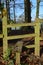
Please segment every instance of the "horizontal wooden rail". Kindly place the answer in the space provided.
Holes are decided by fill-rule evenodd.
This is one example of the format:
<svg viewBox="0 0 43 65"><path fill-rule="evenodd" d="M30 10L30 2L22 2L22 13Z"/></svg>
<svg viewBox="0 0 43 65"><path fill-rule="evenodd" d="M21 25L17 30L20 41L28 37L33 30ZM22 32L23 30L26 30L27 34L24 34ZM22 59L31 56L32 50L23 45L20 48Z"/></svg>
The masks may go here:
<svg viewBox="0 0 43 65"><path fill-rule="evenodd" d="M39 22L43 22L43 19L39 19L38 18Z"/></svg>
<svg viewBox="0 0 43 65"><path fill-rule="evenodd" d="M24 47L30 48L34 48L36 46L34 45L28 45Z"/></svg>
<svg viewBox="0 0 43 65"><path fill-rule="evenodd" d="M26 35L22 35L12 36L8 36L7 39L16 39L21 38L32 37L36 36L36 34L24 34ZM0 34L0 38L3 38L3 34ZM39 40L43 40L43 38L42 37L38 37L41 39Z"/></svg>
<svg viewBox="0 0 43 65"><path fill-rule="evenodd" d="M0 38L3 38L3 34L0 34Z"/></svg>
<svg viewBox="0 0 43 65"><path fill-rule="evenodd" d="M36 19L36 23L42 23L43 21L43 19L37 18Z"/></svg>
<svg viewBox="0 0 43 65"><path fill-rule="evenodd" d="M30 37L35 37L37 35L35 34L24 34L26 35L22 35L10 36L7 37L8 40L15 39L25 38Z"/></svg>
<svg viewBox="0 0 43 65"><path fill-rule="evenodd" d="M40 36L40 40L43 40L42 36L41 38Z"/></svg>
<svg viewBox="0 0 43 65"><path fill-rule="evenodd" d="M27 26L35 26L37 24L35 23L19 23L15 24L9 24L7 25L8 29L10 27L16 27Z"/></svg>

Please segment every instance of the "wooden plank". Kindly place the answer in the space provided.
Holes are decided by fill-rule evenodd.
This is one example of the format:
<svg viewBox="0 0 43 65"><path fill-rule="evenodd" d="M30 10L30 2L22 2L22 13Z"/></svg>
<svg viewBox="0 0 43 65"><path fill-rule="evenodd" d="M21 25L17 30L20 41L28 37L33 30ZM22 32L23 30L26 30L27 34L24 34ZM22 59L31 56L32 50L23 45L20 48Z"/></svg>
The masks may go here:
<svg viewBox="0 0 43 65"><path fill-rule="evenodd" d="M19 65L20 65L20 52L16 52L16 64Z"/></svg>
<svg viewBox="0 0 43 65"><path fill-rule="evenodd" d="M40 41L40 37L39 39L40 33L40 25L39 20L35 20L37 21L37 25L35 27L35 35L36 33L35 42L35 55L41 56L40 55L40 43L39 45Z"/></svg>
<svg viewBox="0 0 43 65"><path fill-rule="evenodd" d="M8 29L10 27L16 28L15 27L27 26L35 26L37 24L35 23L18 23L16 24L11 24L7 25Z"/></svg>
<svg viewBox="0 0 43 65"><path fill-rule="evenodd" d="M43 21L43 19L39 19L39 22L42 23Z"/></svg>
<svg viewBox="0 0 43 65"><path fill-rule="evenodd" d="M40 37L40 40L43 40L43 37Z"/></svg>
<svg viewBox="0 0 43 65"><path fill-rule="evenodd" d="M24 47L31 48L35 48L35 45L28 45Z"/></svg>
<svg viewBox="0 0 43 65"><path fill-rule="evenodd" d="M10 36L7 37L8 40L15 39L17 39L29 37L35 37L37 35L35 34L24 34L26 35L22 35Z"/></svg>
<svg viewBox="0 0 43 65"><path fill-rule="evenodd" d="M2 21L3 33L4 37L3 38L3 57L6 59L8 56L8 48L7 37L7 16L4 16L2 20L3 22Z"/></svg>

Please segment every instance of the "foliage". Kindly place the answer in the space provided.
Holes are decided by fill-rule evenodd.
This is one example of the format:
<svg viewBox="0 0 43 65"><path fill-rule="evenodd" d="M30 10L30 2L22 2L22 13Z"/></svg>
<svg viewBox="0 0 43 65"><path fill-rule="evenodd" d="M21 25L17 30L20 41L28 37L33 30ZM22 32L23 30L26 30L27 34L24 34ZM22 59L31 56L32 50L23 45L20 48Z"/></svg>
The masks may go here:
<svg viewBox="0 0 43 65"><path fill-rule="evenodd" d="M8 49L8 56L9 56L12 50L12 48L10 46Z"/></svg>
<svg viewBox="0 0 43 65"><path fill-rule="evenodd" d="M9 61L8 65L14 65L13 60L9 60Z"/></svg>

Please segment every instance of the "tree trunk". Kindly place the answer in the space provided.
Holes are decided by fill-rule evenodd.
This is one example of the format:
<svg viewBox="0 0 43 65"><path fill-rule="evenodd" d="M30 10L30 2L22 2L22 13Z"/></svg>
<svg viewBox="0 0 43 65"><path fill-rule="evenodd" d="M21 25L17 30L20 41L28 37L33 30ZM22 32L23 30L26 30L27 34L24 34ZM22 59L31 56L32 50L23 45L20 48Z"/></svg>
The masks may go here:
<svg viewBox="0 0 43 65"><path fill-rule="evenodd" d="M31 7L30 0L24 0L24 4L25 12L25 21L27 22L31 22Z"/></svg>
<svg viewBox="0 0 43 65"><path fill-rule="evenodd" d="M24 0L24 4L25 16L25 22L30 23L31 21L31 5L30 0ZM23 30L30 33L31 31L31 26L27 26L29 27L24 27Z"/></svg>

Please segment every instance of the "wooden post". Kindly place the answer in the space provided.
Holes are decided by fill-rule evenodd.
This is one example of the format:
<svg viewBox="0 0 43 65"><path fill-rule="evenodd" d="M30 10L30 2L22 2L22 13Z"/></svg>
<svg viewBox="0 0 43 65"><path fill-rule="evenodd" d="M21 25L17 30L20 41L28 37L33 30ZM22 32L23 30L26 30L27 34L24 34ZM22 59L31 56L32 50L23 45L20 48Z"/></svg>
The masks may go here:
<svg viewBox="0 0 43 65"><path fill-rule="evenodd" d="M19 65L20 65L20 52L16 52L16 64Z"/></svg>
<svg viewBox="0 0 43 65"><path fill-rule="evenodd" d="M8 48L7 37L7 19L6 10L4 10L3 13L2 25L3 27L2 26L3 30L3 57L5 60L8 56Z"/></svg>
<svg viewBox="0 0 43 65"><path fill-rule="evenodd" d="M19 65L20 65L20 54L22 50L23 42L22 41L18 41L16 44L16 48L17 46L16 51L17 51L16 54L16 64Z"/></svg>
<svg viewBox="0 0 43 65"><path fill-rule="evenodd" d="M35 42L35 55L38 55L39 57L40 53L40 38L39 40L40 34L40 23L37 18L36 22L37 21L35 28L35 35L36 33Z"/></svg>

